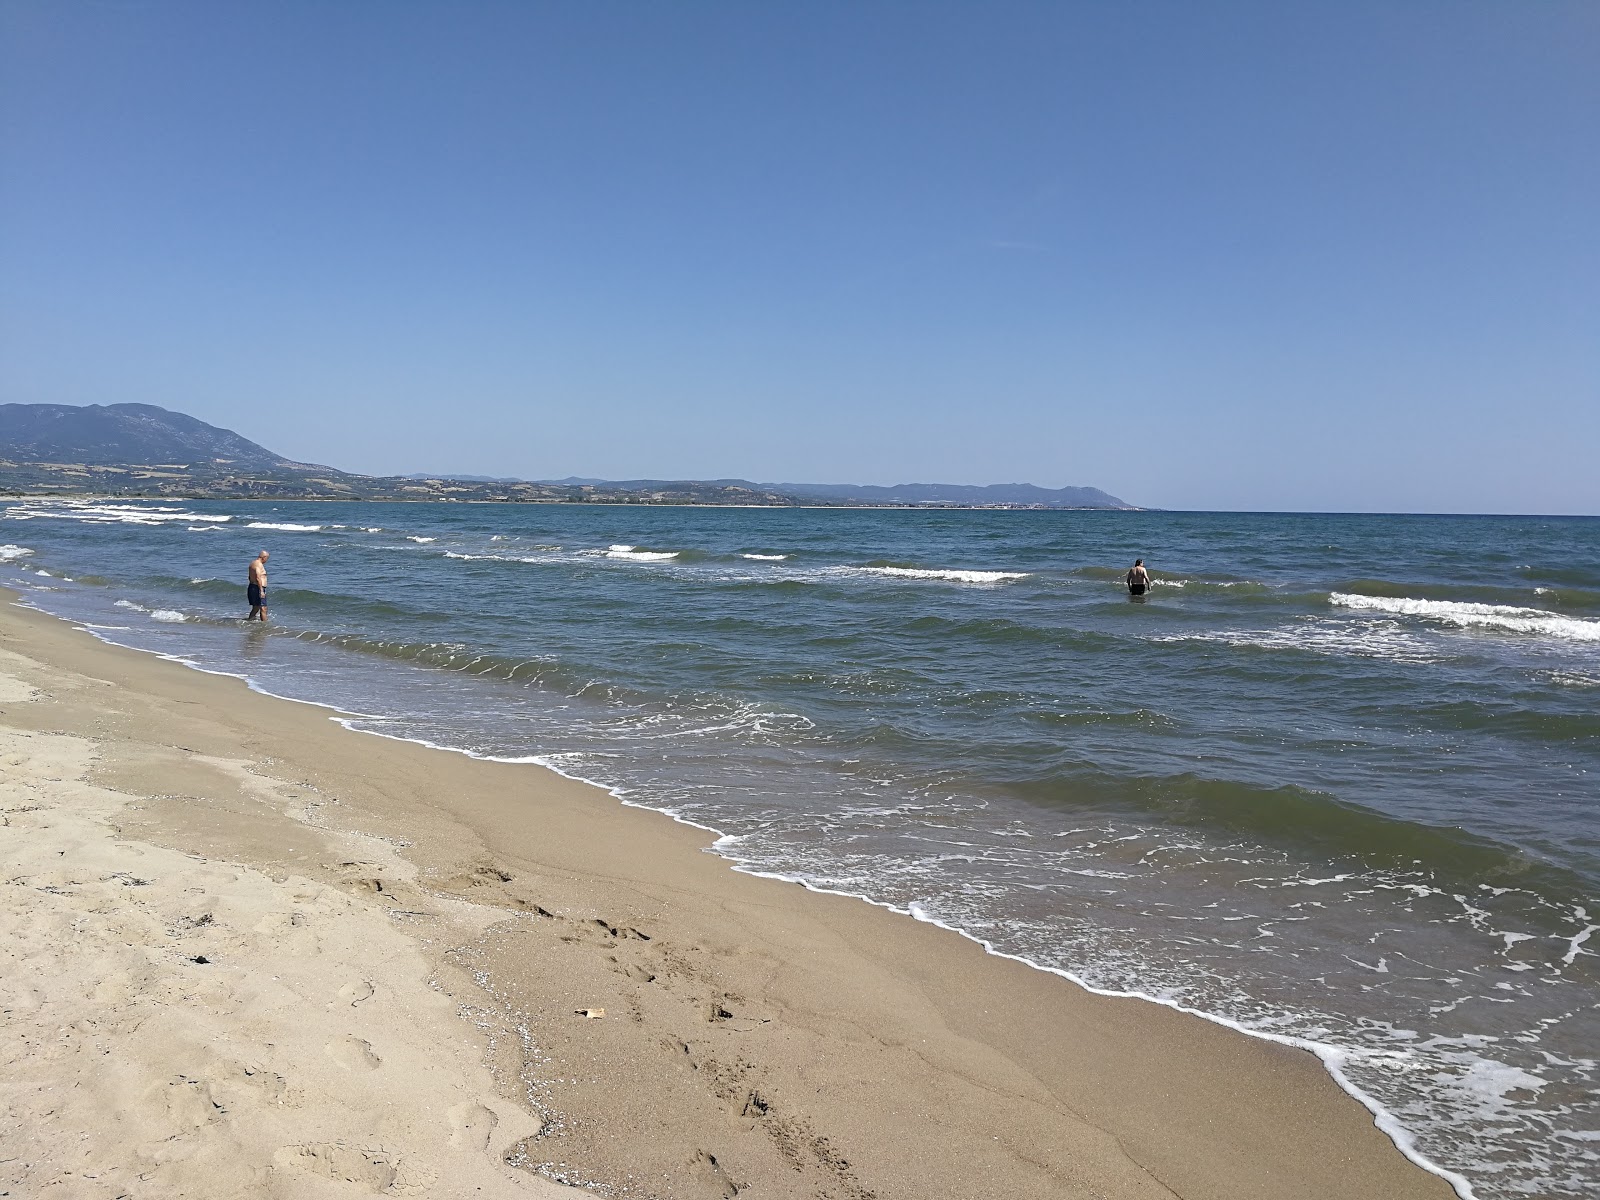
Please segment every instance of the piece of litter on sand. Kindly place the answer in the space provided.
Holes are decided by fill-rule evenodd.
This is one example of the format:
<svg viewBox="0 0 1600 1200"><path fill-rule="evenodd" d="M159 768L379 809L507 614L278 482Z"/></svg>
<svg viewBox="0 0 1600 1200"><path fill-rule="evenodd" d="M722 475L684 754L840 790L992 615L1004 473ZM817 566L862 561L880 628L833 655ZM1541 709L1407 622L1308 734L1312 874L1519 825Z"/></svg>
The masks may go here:
<svg viewBox="0 0 1600 1200"><path fill-rule="evenodd" d="M575 1010L577 1015L591 1019L597 1019L605 1017L605 1008L586 1008Z"/></svg>

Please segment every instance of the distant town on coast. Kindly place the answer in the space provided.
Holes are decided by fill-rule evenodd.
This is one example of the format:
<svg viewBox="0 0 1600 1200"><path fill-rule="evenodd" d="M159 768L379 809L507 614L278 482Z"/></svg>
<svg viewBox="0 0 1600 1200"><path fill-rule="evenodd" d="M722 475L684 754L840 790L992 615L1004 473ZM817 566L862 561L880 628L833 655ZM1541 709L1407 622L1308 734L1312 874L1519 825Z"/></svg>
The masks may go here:
<svg viewBox="0 0 1600 1200"><path fill-rule="evenodd" d="M489 502L993 509L1133 509L1137 507L1094 487L1044 488L1025 483L978 485L915 483L891 486L751 482L743 479L683 480L641 479L620 481L575 477L549 481L451 474L363 475L287 459L236 433L184 414L147 404L73 405L0 403L0 495L90 494L135 497L253 498L286 500L457 501Z"/></svg>

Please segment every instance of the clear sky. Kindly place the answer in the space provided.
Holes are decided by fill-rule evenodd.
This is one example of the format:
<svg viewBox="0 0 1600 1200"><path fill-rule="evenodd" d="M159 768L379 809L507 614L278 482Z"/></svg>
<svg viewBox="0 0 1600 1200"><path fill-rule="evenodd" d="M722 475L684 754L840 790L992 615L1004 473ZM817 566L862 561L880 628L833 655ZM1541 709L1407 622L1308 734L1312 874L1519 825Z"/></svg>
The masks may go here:
<svg viewBox="0 0 1600 1200"><path fill-rule="evenodd" d="M522 476L723 477L809 482L1029 482L1100 486L1138 504L1182 508L1600 513L1600 4L1593 0L1322 2L619 2L0 0L0 401L162 404L232 428L289 456L367 472L439 470Z"/></svg>

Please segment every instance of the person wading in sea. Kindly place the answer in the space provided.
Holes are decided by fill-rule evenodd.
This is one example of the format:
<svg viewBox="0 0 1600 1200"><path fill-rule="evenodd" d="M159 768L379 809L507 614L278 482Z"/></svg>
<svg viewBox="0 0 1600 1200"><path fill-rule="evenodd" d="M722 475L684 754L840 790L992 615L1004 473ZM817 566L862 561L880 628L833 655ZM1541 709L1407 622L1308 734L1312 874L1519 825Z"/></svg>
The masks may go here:
<svg viewBox="0 0 1600 1200"><path fill-rule="evenodd" d="M267 621L266 596L268 579L266 565L269 555L268 551L261 550L257 558L251 561L248 568L247 598L252 610L246 621L259 620L263 623Z"/></svg>
<svg viewBox="0 0 1600 1200"><path fill-rule="evenodd" d="M1130 595L1141 596L1146 592L1150 584L1150 576L1143 564L1142 559L1137 559L1134 565L1127 574L1126 581Z"/></svg>

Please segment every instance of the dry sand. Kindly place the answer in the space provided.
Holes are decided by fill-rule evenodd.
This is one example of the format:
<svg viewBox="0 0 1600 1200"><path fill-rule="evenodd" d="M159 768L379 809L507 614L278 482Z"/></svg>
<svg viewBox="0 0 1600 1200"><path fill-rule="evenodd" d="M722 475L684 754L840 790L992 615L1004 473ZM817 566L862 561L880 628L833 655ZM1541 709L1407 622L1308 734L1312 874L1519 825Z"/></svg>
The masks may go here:
<svg viewBox="0 0 1600 1200"><path fill-rule="evenodd" d="M1452 1189L1406 1161L1312 1057L1144 1002L1096 997L936 928L855 901L738 874L706 850L708 836L531 765L496 764L342 729L326 710L254 694L241 683L115 647L0 599L0 1195L38 1197L565 1196L560 1179L606 1195L653 1197L1104 1198L1442 1200Z"/></svg>

